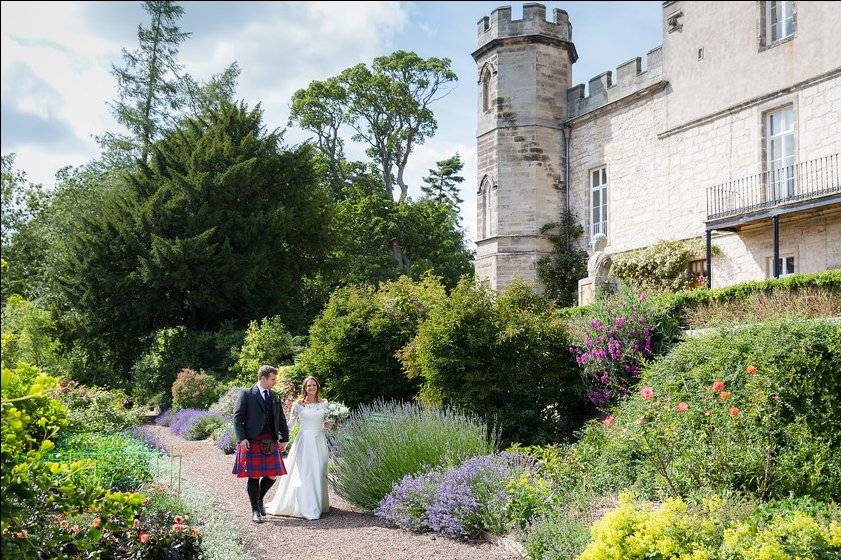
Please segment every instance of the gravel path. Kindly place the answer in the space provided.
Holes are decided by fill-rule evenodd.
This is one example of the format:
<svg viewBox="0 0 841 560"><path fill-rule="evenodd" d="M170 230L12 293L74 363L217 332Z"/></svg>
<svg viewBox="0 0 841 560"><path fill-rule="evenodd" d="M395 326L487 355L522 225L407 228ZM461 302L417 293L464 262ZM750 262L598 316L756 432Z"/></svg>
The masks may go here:
<svg viewBox="0 0 841 560"><path fill-rule="evenodd" d="M250 509L243 479L238 479L231 474L233 455L225 455L209 441L187 441L174 435L165 427L149 426L167 445L173 454L182 454L182 477L200 487L215 498L216 505L228 513L232 524L244 535L246 548L258 559L289 558L319 560L335 559L348 560L454 560L517 559L516 555L500 546L485 542L477 543L461 542L430 534L418 535L385 526L383 522L369 513L361 512L330 491L331 510L320 519L313 521L293 518L269 516L264 524L256 524L250 521ZM267 502L273 496L273 488L267 497Z"/></svg>

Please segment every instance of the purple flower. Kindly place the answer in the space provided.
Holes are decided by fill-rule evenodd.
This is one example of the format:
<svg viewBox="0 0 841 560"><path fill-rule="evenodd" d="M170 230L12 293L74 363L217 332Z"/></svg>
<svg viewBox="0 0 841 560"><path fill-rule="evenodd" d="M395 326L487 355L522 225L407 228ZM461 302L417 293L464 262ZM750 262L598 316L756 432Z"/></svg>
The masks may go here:
<svg viewBox="0 0 841 560"><path fill-rule="evenodd" d="M175 411L174 412L171 408L167 408L160 413L155 419L155 424L159 426L169 426L172 417Z"/></svg>
<svg viewBox="0 0 841 560"><path fill-rule="evenodd" d="M591 319L589 322L590 326L596 330L597 331L601 332L603 329L603 325L600 321Z"/></svg>
<svg viewBox="0 0 841 560"><path fill-rule="evenodd" d="M210 416L219 418L223 420L228 420L220 414L198 409L182 409L173 415L170 424L170 429L172 433L180 437L185 437L192 427L201 419Z"/></svg>
<svg viewBox="0 0 841 560"><path fill-rule="evenodd" d="M169 451L168 447L165 443L157 434L150 430L146 426L141 425L133 427L130 431L130 434L136 439L152 448L157 450L168 455Z"/></svg>
<svg viewBox="0 0 841 560"><path fill-rule="evenodd" d="M227 454L231 454L235 452L237 443L234 428L230 427L224 432L221 435L217 441L217 447Z"/></svg>
<svg viewBox="0 0 841 560"><path fill-rule="evenodd" d="M599 377L599 381L603 384L607 385L609 381L609 377L607 373L605 372Z"/></svg>
<svg viewBox="0 0 841 560"><path fill-rule="evenodd" d="M416 532L421 532L429 530L427 515L427 510L434 500L444 475L442 471L436 470L428 473L415 476L407 475L400 482L395 484L391 492L384 497L374 512L375 516L379 517L396 526Z"/></svg>
<svg viewBox="0 0 841 560"><path fill-rule="evenodd" d="M476 538L486 529L481 521L484 513L498 511L505 507L507 498L506 481L521 472L531 472L537 469L533 460L519 453L503 452L468 459L461 466L446 473L436 493L435 498L427 509L426 518L428 526L434 531L456 538Z"/></svg>

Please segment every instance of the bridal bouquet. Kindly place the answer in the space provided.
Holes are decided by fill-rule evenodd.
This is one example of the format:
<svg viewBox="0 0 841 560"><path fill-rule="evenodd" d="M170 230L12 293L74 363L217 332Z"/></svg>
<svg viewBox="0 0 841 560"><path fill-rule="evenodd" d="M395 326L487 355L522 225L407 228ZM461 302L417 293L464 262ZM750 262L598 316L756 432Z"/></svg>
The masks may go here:
<svg viewBox="0 0 841 560"><path fill-rule="evenodd" d="M329 401L327 404L324 420L328 422L335 424L340 421L347 419L350 414L350 409L341 403Z"/></svg>

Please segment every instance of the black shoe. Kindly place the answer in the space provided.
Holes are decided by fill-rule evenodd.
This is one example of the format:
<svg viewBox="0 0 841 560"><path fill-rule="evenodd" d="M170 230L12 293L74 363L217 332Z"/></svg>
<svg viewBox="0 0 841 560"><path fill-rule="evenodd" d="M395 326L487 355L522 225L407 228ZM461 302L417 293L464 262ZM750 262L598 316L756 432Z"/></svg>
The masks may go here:
<svg viewBox="0 0 841 560"><path fill-rule="evenodd" d="M253 511L252 514L252 521L256 523L262 523L264 522L259 511Z"/></svg>
<svg viewBox="0 0 841 560"><path fill-rule="evenodd" d="M262 499L261 498L259 505L259 512L262 517L264 517L267 515L266 512L264 504Z"/></svg>

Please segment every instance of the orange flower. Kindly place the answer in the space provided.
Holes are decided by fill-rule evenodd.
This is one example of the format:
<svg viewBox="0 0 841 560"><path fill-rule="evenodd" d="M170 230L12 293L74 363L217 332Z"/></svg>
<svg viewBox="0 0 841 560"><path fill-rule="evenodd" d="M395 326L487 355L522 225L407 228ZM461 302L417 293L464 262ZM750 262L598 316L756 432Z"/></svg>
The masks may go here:
<svg viewBox="0 0 841 560"><path fill-rule="evenodd" d="M684 402L680 402L676 407L676 412L681 413L686 412L688 409L688 404Z"/></svg>
<svg viewBox="0 0 841 560"><path fill-rule="evenodd" d="M755 366L751 365L748 365L746 369L746 372L750 375L757 375L755 374L759 371L758 370Z"/></svg>
<svg viewBox="0 0 841 560"><path fill-rule="evenodd" d="M724 387L724 381L720 380L716 380L712 385L712 390L717 392L721 391Z"/></svg>
<svg viewBox="0 0 841 560"><path fill-rule="evenodd" d="M179 524L179 525L183 523L183 517L180 515L176 515L174 518L174 520L175 524Z"/></svg>
<svg viewBox="0 0 841 560"><path fill-rule="evenodd" d="M722 401L723 400L728 400L731 395L731 392L727 391L721 391L719 395Z"/></svg>
<svg viewBox="0 0 841 560"><path fill-rule="evenodd" d="M99 528L101 525L101 519L99 516L92 521L92 526L95 528Z"/></svg>
<svg viewBox="0 0 841 560"><path fill-rule="evenodd" d="M740 413L740 409L734 406L729 409L729 412L732 417L736 417Z"/></svg>
<svg viewBox="0 0 841 560"><path fill-rule="evenodd" d="M615 417L611 415L607 417L601 422L606 426L613 426L615 423Z"/></svg>

